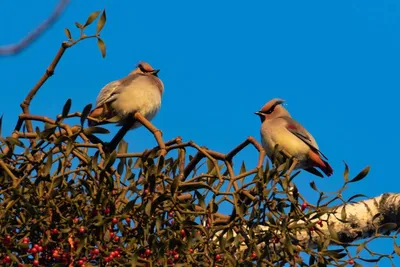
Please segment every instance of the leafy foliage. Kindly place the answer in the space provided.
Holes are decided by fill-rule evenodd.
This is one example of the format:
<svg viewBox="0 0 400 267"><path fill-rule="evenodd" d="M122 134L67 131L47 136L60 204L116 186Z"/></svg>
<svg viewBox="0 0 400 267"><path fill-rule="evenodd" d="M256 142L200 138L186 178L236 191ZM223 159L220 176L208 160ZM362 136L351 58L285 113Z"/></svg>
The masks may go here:
<svg viewBox="0 0 400 267"><path fill-rule="evenodd" d="M359 181L367 175L369 167L353 178L349 179L349 169L346 164L343 187L331 196L319 190L314 182L309 185L320 197L315 205L308 203L298 190L294 181L299 172L293 173L293 160L277 154L272 166L267 163L263 165L264 153L261 147L253 138L249 138L227 154L216 152L191 142L184 142L178 137L165 143L166 157L161 152L160 146L138 153L128 153L128 143L121 141L116 151L108 152L95 134L107 134L109 130L99 127L84 128L91 107L90 103L80 112L70 113L72 100L68 99L56 120L23 112L12 136L0 139L0 241L3 245L0 249L0 256L5 264L24 264L62 266L103 266L107 264L122 266L187 266L250 266L257 262L267 266L329 266L345 266L350 263L360 266L356 261L376 262L385 257L391 259L392 255L369 254L379 257L364 260L359 255L376 236L359 245L344 242L331 226L327 224L329 216L337 216L336 209L342 206L340 222L349 221L345 206L363 195L356 195L345 201L342 196L348 184ZM105 57L105 45L99 34L106 21L105 11L96 11L88 17L85 24L75 23L81 32L80 39L74 40L69 29L65 29L69 47L88 37L82 31L99 17L96 35L101 52ZM258 165L250 169L243 161L237 171L233 168L234 157L250 143L259 151ZM80 125L71 125L66 122L75 117L80 118ZM26 127L32 120L39 125L32 132ZM356 253L352 256L349 248L357 245ZM329 249L332 243L340 245L339 249ZM221 206L227 207L227 215L220 211ZM399 247L394 243L395 252L399 254ZM308 242L315 242L315 246L310 248ZM386 225L388 232L394 225Z"/></svg>

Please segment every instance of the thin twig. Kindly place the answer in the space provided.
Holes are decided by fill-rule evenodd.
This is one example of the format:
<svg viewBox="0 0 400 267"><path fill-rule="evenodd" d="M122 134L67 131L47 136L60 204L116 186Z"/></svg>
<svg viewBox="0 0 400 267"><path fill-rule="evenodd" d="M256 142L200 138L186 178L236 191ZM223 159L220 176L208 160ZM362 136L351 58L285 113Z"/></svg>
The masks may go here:
<svg viewBox="0 0 400 267"><path fill-rule="evenodd" d="M35 29L26 36L20 41L14 44L2 46L0 48L0 56L14 55L20 52L31 44L36 40L48 29L57 21L70 1L71 0L60 0L58 4L52 14Z"/></svg>

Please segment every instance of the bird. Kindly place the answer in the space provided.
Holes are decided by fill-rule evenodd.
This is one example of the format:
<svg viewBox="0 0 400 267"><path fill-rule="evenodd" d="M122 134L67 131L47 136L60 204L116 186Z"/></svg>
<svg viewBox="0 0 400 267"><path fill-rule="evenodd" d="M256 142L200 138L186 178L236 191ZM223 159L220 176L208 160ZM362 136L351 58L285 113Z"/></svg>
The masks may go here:
<svg viewBox="0 0 400 267"><path fill-rule="evenodd" d="M158 76L160 69L154 69L149 63L141 61L137 64L136 68L125 77L121 79L113 81L104 86L97 97L95 108L90 112L89 117L97 119L99 121L89 120L88 125L93 126L116 122L119 127L125 124L127 117L137 112L141 113L147 120L151 121L157 114L161 106L161 102L164 91L164 84ZM141 122L135 121L130 129L131 130L142 126Z"/></svg>
<svg viewBox="0 0 400 267"><path fill-rule="evenodd" d="M332 167L329 165L327 157L321 152L313 136L300 124L292 118L290 114L282 105L286 100L275 98L266 103L259 111L254 113L261 118L261 128L260 130L262 145L265 150L267 155L271 159L275 147L278 143L280 149L282 149L296 159L298 162L294 169L302 169L318 176L323 177L321 173L314 168L318 168L324 172L326 176L330 176L334 173Z"/></svg>

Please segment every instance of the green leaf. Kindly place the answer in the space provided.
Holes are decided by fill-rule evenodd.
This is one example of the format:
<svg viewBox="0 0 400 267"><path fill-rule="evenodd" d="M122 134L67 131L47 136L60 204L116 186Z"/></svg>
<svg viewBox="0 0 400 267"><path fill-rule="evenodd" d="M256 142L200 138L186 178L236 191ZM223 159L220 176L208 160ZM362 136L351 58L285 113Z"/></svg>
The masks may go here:
<svg viewBox="0 0 400 267"><path fill-rule="evenodd" d="M117 153L126 153L128 149L128 143L122 139L119 144L118 147L117 151L119 152Z"/></svg>
<svg viewBox="0 0 400 267"><path fill-rule="evenodd" d="M64 105L62 112L62 116L63 118L67 117L67 116L69 112L71 107L72 101L71 99L68 99Z"/></svg>
<svg viewBox="0 0 400 267"><path fill-rule="evenodd" d="M86 105L82 112L80 120L81 125L83 126L84 122L89 114L91 110L92 106L92 104L87 104L89 105Z"/></svg>
<svg viewBox="0 0 400 267"><path fill-rule="evenodd" d="M78 22L75 22L75 26L78 28L82 30L83 28L84 30L84 26Z"/></svg>
<svg viewBox="0 0 400 267"><path fill-rule="evenodd" d="M178 188L180 182L180 178L181 177L177 176L176 177L175 176L172 184L171 187L171 195L173 196L175 193L177 188Z"/></svg>
<svg viewBox="0 0 400 267"><path fill-rule="evenodd" d="M246 168L245 163L243 160L242 163L240 170L240 174L245 173L246 172Z"/></svg>
<svg viewBox="0 0 400 267"><path fill-rule="evenodd" d="M97 24L97 34L101 33L100 32L103 28L106 22L106 12L107 11L103 10L102 14Z"/></svg>
<svg viewBox="0 0 400 267"><path fill-rule="evenodd" d="M319 190L318 190L314 181L311 181L310 183L310 187L317 192L319 192Z"/></svg>
<svg viewBox="0 0 400 267"><path fill-rule="evenodd" d="M358 175L348 182L350 183L359 181L366 177L369 172L370 168L370 166L368 166L362 170Z"/></svg>
<svg viewBox="0 0 400 267"><path fill-rule="evenodd" d="M397 228L398 227L396 223L387 223L383 224L378 227L378 231L383 233L385 232L389 232Z"/></svg>
<svg viewBox="0 0 400 267"><path fill-rule="evenodd" d="M341 211L341 219L344 221L346 221L347 217L346 210L346 205L344 205Z"/></svg>
<svg viewBox="0 0 400 267"><path fill-rule="evenodd" d="M365 243L361 243L360 246L359 244L356 250L356 254L359 254L365 247Z"/></svg>
<svg viewBox="0 0 400 267"><path fill-rule="evenodd" d="M70 39L71 41L72 37L70 30L67 28L65 28L65 33L69 41Z"/></svg>
<svg viewBox="0 0 400 267"><path fill-rule="evenodd" d="M344 174L343 174L345 182L346 183L348 183L349 179L348 177L349 173L349 168L347 164L345 163L347 162L344 162L345 166Z"/></svg>
<svg viewBox="0 0 400 267"><path fill-rule="evenodd" d="M19 140L17 138L11 137L6 137L6 142L7 140L10 144L15 145L16 145L23 148L25 147L23 143Z"/></svg>
<svg viewBox="0 0 400 267"><path fill-rule="evenodd" d="M103 58L106 56L106 47L104 41L100 38L98 38L98 42L97 43Z"/></svg>
<svg viewBox="0 0 400 267"><path fill-rule="evenodd" d="M106 170L110 168L112 166L116 159L116 156L117 154L115 150L107 157L106 158L104 164L105 167L103 168Z"/></svg>
<svg viewBox="0 0 400 267"><path fill-rule="evenodd" d="M204 199L206 199L202 196L201 192L200 194L197 190L195 190L195 194L198 200L200 207L204 209L205 211L206 207L205 203Z"/></svg>
<svg viewBox="0 0 400 267"><path fill-rule="evenodd" d="M47 161L45 165L44 171L45 175L46 176L50 174L51 167L53 162L52 158L53 156L52 150L50 150L47 154Z"/></svg>
<svg viewBox="0 0 400 267"><path fill-rule="evenodd" d="M357 194L355 195L354 195L347 200L347 202L349 202L356 198L361 197L366 197L367 199L367 196L362 194Z"/></svg>
<svg viewBox="0 0 400 267"><path fill-rule="evenodd" d="M107 134L111 132L107 129L101 127L95 126L91 127L89 127L84 129L83 131L85 135L92 135L96 133L99 134Z"/></svg>
<svg viewBox="0 0 400 267"><path fill-rule="evenodd" d="M395 240L394 243L394 250L397 255L400 256L400 248L397 244Z"/></svg>
<svg viewBox="0 0 400 267"><path fill-rule="evenodd" d="M88 16L88 17L86 22L84 26L85 26L85 27L89 25L97 18L100 13L100 11L96 11L92 13Z"/></svg>

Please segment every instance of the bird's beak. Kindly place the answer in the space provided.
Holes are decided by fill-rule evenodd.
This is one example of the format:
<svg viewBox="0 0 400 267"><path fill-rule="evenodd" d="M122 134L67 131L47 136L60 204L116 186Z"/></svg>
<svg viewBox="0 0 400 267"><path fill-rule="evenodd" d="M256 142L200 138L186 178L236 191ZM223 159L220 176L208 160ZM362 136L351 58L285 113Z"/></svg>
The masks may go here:
<svg viewBox="0 0 400 267"><path fill-rule="evenodd" d="M153 73L153 75L158 77L158 72L159 74L160 69L156 69L158 70L153 70L152 75Z"/></svg>
<svg viewBox="0 0 400 267"><path fill-rule="evenodd" d="M253 114L255 114L259 116L262 116L264 114L259 111L258 111Z"/></svg>

